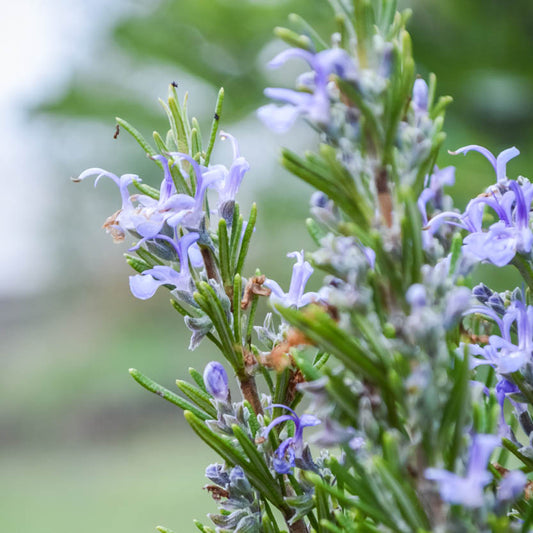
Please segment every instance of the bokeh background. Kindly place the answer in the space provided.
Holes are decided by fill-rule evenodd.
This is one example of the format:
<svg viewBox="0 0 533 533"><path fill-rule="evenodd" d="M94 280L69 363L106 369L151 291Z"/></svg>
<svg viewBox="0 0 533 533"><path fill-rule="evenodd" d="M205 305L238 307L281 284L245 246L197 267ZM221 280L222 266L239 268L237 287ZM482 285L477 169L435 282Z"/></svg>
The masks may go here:
<svg viewBox="0 0 533 533"><path fill-rule="evenodd" d="M0 211L0 531L8 533L142 533L162 523L180 533L195 530L191 520L215 509L205 490L204 467L215 458L192 434L178 410L134 384L127 371L134 366L172 389L175 379L186 377L189 365L201 369L214 355L206 343L193 353L187 352L188 334L163 291L147 303L135 300L128 291L129 269L121 257L126 248L112 243L100 226L120 201L112 183L95 189L88 183L74 185L68 179L89 166L99 166L120 174L133 171L152 184L160 177L125 131L114 141L114 116L124 117L149 137L153 130L166 131L165 119L157 102L173 80L190 93L190 110L208 132L217 88L222 85L227 91L221 126L239 138L242 152L253 166L241 191L242 206L254 199L259 203L259 222L247 271L259 266L270 276L287 284L292 266L285 253L311 244L303 229L310 190L280 169L276 161L280 143L299 150L315 140L302 124L281 139L271 134L257 121L254 111L263 101L262 88L292 83L293 66L269 73L263 65L284 46L273 38L272 27L285 24L288 13L299 12L327 36L334 29L324 0L46 0L3 0L0 27L0 136L2 207ZM528 0L421 0L402 2L415 10L410 26L419 74L437 73L440 93L455 96L447 118L447 150L471 143L483 144L495 152L516 144L523 154L509 164L509 175L527 174L533 163L533 61L533 4ZM489 164L479 156L455 159L443 152L440 165L458 165L455 193L460 205L494 180ZM504 289L512 272L503 270L492 283ZM229 162L229 148L221 146L215 156Z"/></svg>

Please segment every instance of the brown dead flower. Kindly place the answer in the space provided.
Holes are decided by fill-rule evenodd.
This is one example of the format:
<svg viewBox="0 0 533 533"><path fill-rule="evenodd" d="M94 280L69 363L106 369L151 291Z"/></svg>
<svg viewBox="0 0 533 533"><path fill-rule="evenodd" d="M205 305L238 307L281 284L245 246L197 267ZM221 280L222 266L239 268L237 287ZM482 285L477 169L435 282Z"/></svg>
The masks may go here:
<svg viewBox="0 0 533 533"><path fill-rule="evenodd" d="M248 308L252 300L253 295L264 296L268 297L271 293L271 290L263 285L266 279L266 275L261 275L259 276L254 276L249 279L246 285L241 303L241 309L245 310Z"/></svg>

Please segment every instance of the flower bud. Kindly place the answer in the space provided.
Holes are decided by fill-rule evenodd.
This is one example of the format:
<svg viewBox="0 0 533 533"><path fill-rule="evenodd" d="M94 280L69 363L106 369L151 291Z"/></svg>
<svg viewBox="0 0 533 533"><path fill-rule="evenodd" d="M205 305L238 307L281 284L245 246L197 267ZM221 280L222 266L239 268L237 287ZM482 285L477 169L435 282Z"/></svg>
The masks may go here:
<svg viewBox="0 0 533 533"><path fill-rule="evenodd" d="M413 309L414 308L419 309L427 305L427 299L426 290L424 286L418 283L409 287L406 294L406 299Z"/></svg>
<svg viewBox="0 0 533 533"><path fill-rule="evenodd" d="M485 304L488 300L493 294L493 291L488 287L482 283L481 283L473 288L472 293L473 295L480 303Z"/></svg>
<svg viewBox="0 0 533 533"><path fill-rule="evenodd" d="M229 395L228 382L228 377L224 368L220 363L212 361L205 366L203 377L206 387L209 393L216 399L220 401L227 401Z"/></svg>
<svg viewBox="0 0 533 533"><path fill-rule="evenodd" d="M501 315L505 314L505 305L503 300L499 294L497 293L493 293L488 299L486 303L486 305L496 312L497 313Z"/></svg>
<svg viewBox="0 0 533 533"><path fill-rule="evenodd" d="M424 112L428 110L428 95L429 91L428 86L425 81L419 78L414 83L412 98L412 102L417 112Z"/></svg>

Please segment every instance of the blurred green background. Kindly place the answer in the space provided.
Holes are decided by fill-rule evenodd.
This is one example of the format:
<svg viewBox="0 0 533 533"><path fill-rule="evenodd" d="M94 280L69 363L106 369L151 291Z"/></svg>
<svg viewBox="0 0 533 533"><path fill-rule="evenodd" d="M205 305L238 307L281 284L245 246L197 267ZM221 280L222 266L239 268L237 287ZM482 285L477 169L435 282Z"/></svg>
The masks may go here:
<svg viewBox="0 0 533 533"><path fill-rule="evenodd" d="M100 226L120 201L115 187L106 183L96 190L88 183L73 185L68 178L93 165L118 173L135 172L150 184L161 178L125 131L114 141L114 116L121 116L137 126L148 138L153 130L165 131L165 121L157 101L172 80L190 92L190 109L207 132L218 85L227 89L222 127L236 135L252 168L241 191L241 205L246 206L254 199L259 203L259 222L247 271L257 267L286 285L292 266L285 253L311 245L303 230L310 190L276 166L280 143L299 150L315 141L302 123L282 138L270 134L257 120L253 110L263 103L262 88L290 84L295 72L290 65L278 72L268 72L263 65L284 46L272 38L272 27L285 24L288 13L297 11L327 35L334 29L325 0L164 0L160 2L117 0L110 5L102 0L23 0L3 6L0 34L3 80L0 90L0 136L3 163L2 266L0 273L1 366L0 393L0 531L8 533L95 533L152 531L160 523L180 532L195 531L191 521L216 508L202 488L204 467L215 458L191 433L178 410L134 384L126 369L135 367L174 390L174 379L186 377L189 365L200 369L215 355L205 342L194 354L187 351L188 334L163 291L147 303L135 300L128 291L129 268L121 259L126 247L113 244ZM496 153L515 144L524 154L509 164L509 175L527 174L533 160L530 147L533 136L533 6L529 0L446 0L404 1L415 11L410 26L419 73L437 72L439 94L451 94L456 99L447 116L447 150L471 143L483 144ZM455 159L443 152L440 164L458 166L456 190L459 206L495 179L488 163L478 155ZM503 270L492 281L501 290L509 285L510 271ZM229 149L219 145L216 156L228 162Z"/></svg>

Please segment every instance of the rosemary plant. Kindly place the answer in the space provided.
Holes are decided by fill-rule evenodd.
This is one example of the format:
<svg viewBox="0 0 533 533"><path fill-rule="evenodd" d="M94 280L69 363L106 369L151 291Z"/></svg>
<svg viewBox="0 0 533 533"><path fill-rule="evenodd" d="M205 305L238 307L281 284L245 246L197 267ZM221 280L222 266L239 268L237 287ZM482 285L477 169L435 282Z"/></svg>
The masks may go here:
<svg viewBox="0 0 533 533"><path fill-rule="evenodd" d="M291 28L276 28L276 34L290 46L269 63L274 68L293 60L308 66L293 88L266 88L265 95L273 101L257 110L261 121L275 132L287 132L296 121L305 121L316 133L320 147L303 155L282 149L282 166L316 189L310 200L310 217L305 223L317 247L287 254L295 260L289 289L245 264L257 217L256 205L241 207L237 200L238 188L250 167L233 136L219 130L224 92L220 90L209 135L205 138L172 84L164 107L171 127L165 134L153 133L153 145L122 118L116 121L135 138L162 176L160 189L149 187L134 173L118 176L98 168L87 169L74 180L110 178L117 184L123 204L103 225L115 241L132 240L125 259L135 272L129 279L135 297L148 300L158 290L170 290L171 302L191 332L190 349L210 341L220 356L202 371L191 369L189 381L177 380L178 393L166 389L135 369L129 371L139 384L180 408L195 434L220 456L219 462L206 467L207 489L219 506L219 514L209 515L211 525L195 522L202 532L318 532L531 531L533 516L528 475L533 470L532 421L529 409L533 404L533 236L530 216L533 186L525 177L507 178L506 163L520 152L512 147L497 156L475 144L452 153L480 152L492 165L487 188L460 213L444 190L455 181L455 167L437 168L436 161L444 142L444 116L450 97L437 98L436 77L418 78L406 25L410 11L398 12L395 0L330 0L338 32L322 37L297 15L290 16ZM479 263L516 267L524 285L498 294L482 283L472 288L472 274ZM212 161L213 146L219 138L231 144L233 155L230 166ZM317 292L306 292L306 284L315 269L323 284ZM256 323L258 305L272 307L263 323ZM229 381L237 380L241 395L231 398Z"/></svg>

